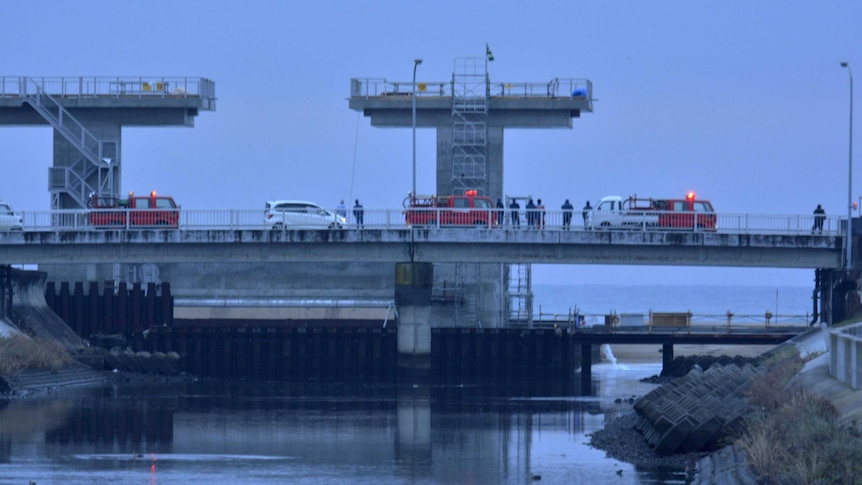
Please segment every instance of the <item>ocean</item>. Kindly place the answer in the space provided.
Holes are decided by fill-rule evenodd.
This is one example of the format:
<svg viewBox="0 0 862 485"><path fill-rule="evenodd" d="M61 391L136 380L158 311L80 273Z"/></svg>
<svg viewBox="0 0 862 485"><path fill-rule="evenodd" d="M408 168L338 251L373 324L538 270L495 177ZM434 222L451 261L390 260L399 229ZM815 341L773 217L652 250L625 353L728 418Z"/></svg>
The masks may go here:
<svg viewBox="0 0 862 485"><path fill-rule="evenodd" d="M307 383L194 381L143 386L117 385L52 393L41 397L0 403L0 484L37 483L87 484L92 483L198 483L427 484L473 483L478 484L585 483L645 484L686 482L684 471L638 467L611 458L589 445L590 435L615 418L632 412L632 400L657 387L640 380L661 372L658 353L655 363L626 362L624 358L594 364L592 369L596 396L581 396L578 373L566 391L456 384L437 386L418 383L312 382ZM810 312L810 288L791 288L704 286L613 286L537 285L533 288L537 305L545 312L565 313L576 306L593 319L608 313L647 313L651 310L722 314L729 310L738 315L771 311L780 315Z"/></svg>

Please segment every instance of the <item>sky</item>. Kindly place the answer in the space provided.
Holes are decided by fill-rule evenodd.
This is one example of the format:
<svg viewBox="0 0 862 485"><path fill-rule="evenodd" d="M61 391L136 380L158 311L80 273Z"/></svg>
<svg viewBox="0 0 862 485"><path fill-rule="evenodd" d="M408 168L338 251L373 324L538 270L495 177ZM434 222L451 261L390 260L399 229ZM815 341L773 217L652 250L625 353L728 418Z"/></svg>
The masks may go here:
<svg viewBox="0 0 862 485"><path fill-rule="evenodd" d="M848 203L850 78L839 62L846 61L862 80L862 3L855 0L758 2L741 0L663 1L463 1L409 2L390 0L293 2L268 0L250 2L150 0L145 2L0 0L3 22L0 76L201 76L216 82L217 110L200 112L193 127L124 127L122 191L157 191L174 196L184 209L259 209L270 198L307 199L333 208L340 199L359 198L367 209L399 208L412 183L412 135L409 129L371 127L369 119L347 108L351 78L383 78L393 82L411 82L414 58L424 59L416 74L418 82L450 81L456 57L483 57L487 42L496 58L489 66L491 82L546 82L554 78L585 78L593 81L594 111L573 120L573 129L507 129L504 136L504 189L507 194L532 194L554 208L568 197L577 205L610 194L673 198L693 189L722 213L809 214L818 203L830 214L846 214ZM681 281L811 286L813 270L557 266L533 268L538 282L676 284ZM48 127L0 127L0 197L18 210L49 210L46 169L52 164L52 132ZM417 192L434 191L435 130L417 130ZM862 197L862 171L855 171L852 199Z"/></svg>

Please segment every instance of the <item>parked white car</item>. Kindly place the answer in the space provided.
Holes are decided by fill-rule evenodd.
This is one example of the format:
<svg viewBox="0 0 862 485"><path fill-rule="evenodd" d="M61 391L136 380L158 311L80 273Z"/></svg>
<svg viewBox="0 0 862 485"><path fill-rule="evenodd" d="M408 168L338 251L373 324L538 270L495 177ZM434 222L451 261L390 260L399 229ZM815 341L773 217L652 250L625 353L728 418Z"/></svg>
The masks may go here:
<svg viewBox="0 0 862 485"><path fill-rule="evenodd" d="M265 210L264 223L272 229L319 229L323 228L334 229L340 229L347 225L346 219L312 202L292 200L272 200L266 202Z"/></svg>
<svg viewBox="0 0 862 485"><path fill-rule="evenodd" d="M15 214L11 207L7 204L1 201L0 202L0 231L23 230L23 225L22 216Z"/></svg>

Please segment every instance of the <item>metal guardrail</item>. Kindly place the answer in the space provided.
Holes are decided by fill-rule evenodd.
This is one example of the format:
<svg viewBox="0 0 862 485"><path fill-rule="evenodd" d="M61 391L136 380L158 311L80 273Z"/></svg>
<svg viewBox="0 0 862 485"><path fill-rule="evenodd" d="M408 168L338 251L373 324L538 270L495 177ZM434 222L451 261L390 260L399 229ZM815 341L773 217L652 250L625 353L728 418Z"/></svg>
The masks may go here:
<svg viewBox="0 0 862 485"><path fill-rule="evenodd" d="M731 312L723 314L698 314L687 312L652 312L641 314L620 314L613 312L609 314L597 314L581 313L571 309L566 313L551 313L543 312L540 305L538 313L533 316L532 328L568 328L593 332L606 333L708 333L724 334L745 333L785 333L789 331L803 331L808 329L812 318L811 314L777 314L767 311L762 314L735 314ZM667 315L683 317L676 320L675 324L659 321L660 318ZM528 325L524 319L523 325Z"/></svg>
<svg viewBox="0 0 862 485"><path fill-rule="evenodd" d="M0 97L23 97L36 94L26 80L31 80L40 86L45 94L61 97L197 97L212 101L215 101L215 83L209 79L197 77L131 76L105 77L40 77L0 76Z"/></svg>
<svg viewBox="0 0 862 485"><path fill-rule="evenodd" d="M814 216L809 214L803 215L746 214L718 213L717 217L718 223L717 233L764 235L813 235ZM200 210L179 210L179 229L200 230L204 229L257 230L270 228L265 222L263 209L204 209ZM58 211L16 211L23 217L24 231L78 231L92 228L88 222L89 210L62 210ZM502 225L482 223L478 225L456 226L451 229L465 230L470 228L500 231L585 231L581 216L576 212L570 226L563 226L563 210L544 210L544 223L541 227L527 225L524 210L520 214L520 225L512 225L509 211L488 210L489 214L504 215ZM346 229L406 229L404 209L363 209L364 221L361 227L357 226L352 209L348 209ZM832 237L844 235L845 220L837 216L828 216L824 222L822 234L818 232L817 236ZM700 228L673 229L650 227L628 227L624 229L608 229L609 232L645 232L656 233L679 232L705 232ZM431 211L437 213L436 220L445 219L439 215L446 212L458 213L459 209L410 209L417 211ZM441 228L437 223L422 227ZM483 214L484 221L495 220ZM590 229L599 232L603 229Z"/></svg>
<svg viewBox="0 0 862 485"><path fill-rule="evenodd" d="M523 98L579 98L592 99L592 82L586 79L556 78L546 82L496 82L489 85L490 97ZM410 96L414 91L412 81L404 82L392 82L382 78L353 78L351 82L351 97L371 97ZM454 90L452 81L436 82L416 82L416 97L452 97Z"/></svg>

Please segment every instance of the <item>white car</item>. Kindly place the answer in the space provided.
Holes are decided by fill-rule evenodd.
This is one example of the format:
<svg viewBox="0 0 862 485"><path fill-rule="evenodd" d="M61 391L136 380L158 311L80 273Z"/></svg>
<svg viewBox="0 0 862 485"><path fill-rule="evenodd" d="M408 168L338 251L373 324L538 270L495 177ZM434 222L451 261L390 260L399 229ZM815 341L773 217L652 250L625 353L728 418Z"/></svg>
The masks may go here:
<svg viewBox="0 0 862 485"><path fill-rule="evenodd" d="M11 207L7 204L1 201L0 202L0 231L4 231L23 230L23 225L22 216L15 214Z"/></svg>
<svg viewBox="0 0 862 485"><path fill-rule="evenodd" d="M347 223L345 218L321 207L313 202L292 200L272 200L266 202L265 210L264 223L272 229L319 229L323 228L334 229L342 229Z"/></svg>

